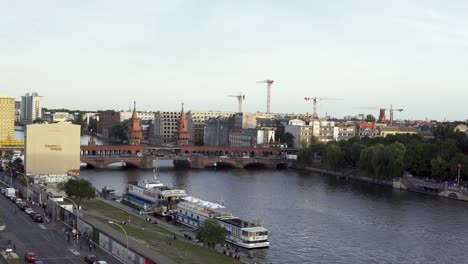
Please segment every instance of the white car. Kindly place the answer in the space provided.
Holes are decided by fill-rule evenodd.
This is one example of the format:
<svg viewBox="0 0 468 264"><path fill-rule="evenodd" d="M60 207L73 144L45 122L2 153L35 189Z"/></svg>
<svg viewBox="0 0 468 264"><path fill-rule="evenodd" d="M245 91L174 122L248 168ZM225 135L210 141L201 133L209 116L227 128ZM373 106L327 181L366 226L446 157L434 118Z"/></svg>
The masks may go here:
<svg viewBox="0 0 468 264"><path fill-rule="evenodd" d="M27 215L28 213L28 215L32 213L33 212L35 211L33 209L28 207L29 208L25 208L25 210L24 210Z"/></svg>
<svg viewBox="0 0 468 264"><path fill-rule="evenodd" d="M21 202L22 202L22 199L21 198L17 198L16 197L15 202L17 205Z"/></svg>
<svg viewBox="0 0 468 264"><path fill-rule="evenodd" d="M107 262L105 261L98 260L100 261L94 261L93 264L107 264Z"/></svg>

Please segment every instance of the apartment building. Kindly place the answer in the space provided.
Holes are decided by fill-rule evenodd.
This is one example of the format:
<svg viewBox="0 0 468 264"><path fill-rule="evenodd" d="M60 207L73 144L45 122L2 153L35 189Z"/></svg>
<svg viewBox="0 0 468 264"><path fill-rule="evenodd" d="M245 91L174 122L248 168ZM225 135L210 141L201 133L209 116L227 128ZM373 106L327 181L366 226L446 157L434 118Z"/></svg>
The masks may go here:
<svg viewBox="0 0 468 264"><path fill-rule="evenodd" d="M10 140L14 140L14 132L15 112L15 99L13 98L9 98L2 96L0 96L0 141Z"/></svg>
<svg viewBox="0 0 468 264"><path fill-rule="evenodd" d="M23 97L22 95L21 106L21 121L25 124L32 124L34 120L39 119L37 118L42 118L42 98L44 97L37 95L39 94L35 92L31 93L32 94L26 93Z"/></svg>

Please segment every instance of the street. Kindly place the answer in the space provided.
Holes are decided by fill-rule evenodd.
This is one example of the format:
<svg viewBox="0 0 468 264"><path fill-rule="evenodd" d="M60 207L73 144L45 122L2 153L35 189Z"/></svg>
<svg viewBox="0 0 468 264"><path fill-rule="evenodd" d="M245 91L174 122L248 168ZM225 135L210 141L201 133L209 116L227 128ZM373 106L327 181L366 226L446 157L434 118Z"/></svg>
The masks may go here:
<svg viewBox="0 0 468 264"><path fill-rule="evenodd" d="M119 261L97 247L90 252L89 244L81 238L80 245L74 243L73 238L67 243L67 236L65 232L65 226L57 221L53 228L49 228L47 223L35 223L32 218L18 208L16 204L3 195L0 195L0 205L2 209L0 215L7 228L0 232L0 250L3 251L10 245L16 249L15 251L21 259L25 253L30 251L34 252L39 256L39 260L42 260L49 264L71 264L84 263L84 257L88 254L92 254L97 256L99 260L104 260L108 263L119 263ZM43 209L37 205L32 208L37 212L42 213Z"/></svg>

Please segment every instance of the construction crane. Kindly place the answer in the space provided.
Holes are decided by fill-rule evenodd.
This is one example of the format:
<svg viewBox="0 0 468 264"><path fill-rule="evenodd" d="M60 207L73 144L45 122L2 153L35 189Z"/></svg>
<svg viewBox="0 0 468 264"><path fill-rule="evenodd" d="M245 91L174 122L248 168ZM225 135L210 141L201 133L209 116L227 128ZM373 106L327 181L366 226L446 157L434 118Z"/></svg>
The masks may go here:
<svg viewBox="0 0 468 264"><path fill-rule="evenodd" d="M266 83L267 85L267 113L270 113L270 98L271 90L271 86L274 82L274 80L266 79L268 80L257 81L257 83Z"/></svg>
<svg viewBox="0 0 468 264"><path fill-rule="evenodd" d="M241 95L243 94L241 93L238 95L229 95L229 97L236 97L238 100L239 113L242 113L242 104L244 99L245 101L245 95Z"/></svg>
<svg viewBox="0 0 468 264"><path fill-rule="evenodd" d="M393 125L394 117L394 113L395 111L400 112L405 111L402 109L395 109L394 110L393 105L391 105L390 108L386 107L359 107L359 109L364 109L379 110L379 117L377 121L377 123L386 123L386 111L389 111L390 113L390 118L388 123L391 127Z"/></svg>
<svg viewBox="0 0 468 264"><path fill-rule="evenodd" d="M313 119L318 119L317 108L317 101L328 100L342 100L342 98L336 98L318 97L304 97L304 100L309 101L313 101Z"/></svg>

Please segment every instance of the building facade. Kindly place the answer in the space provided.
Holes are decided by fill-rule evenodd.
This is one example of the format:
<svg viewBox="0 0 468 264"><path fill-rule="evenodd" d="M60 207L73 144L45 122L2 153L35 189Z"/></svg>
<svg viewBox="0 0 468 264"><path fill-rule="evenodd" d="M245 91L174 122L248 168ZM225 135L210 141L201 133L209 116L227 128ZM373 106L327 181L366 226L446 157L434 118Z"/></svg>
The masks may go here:
<svg viewBox="0 0 468 264"><path fill-rule="evenodd" d="M26 93L23 97L22 95L21 106L21 122L25 124L32 124L36 119L41 118L42 118L42 96L39 96L38 93L34 92L32 94Z"/></svg>
<svg viewBox="0 0 468 264"><path fill-rule="evenodd" d="M15 123L19 123L21 120L21 101L15 101Z"/></svg>
<svg viewBox="0 0 468 264"><path fill-rule="evenodd" d="M204 146L229 146L229 121L230 123L229 117L218 117L216 118L212 118L206 121L206 124L204 130Z"/></svg>
<svg viewBox="0 0 468 264"><path fill-rule="evenodd" d="M15 113L15 99L13 98L9 98L0 96L0 141L7 141L14 140L14 133Z"/></svg>
<svg viewBox="0 0 468 264"><path fill-rule="evenodd" d="M45 124L34 124L26 126L25 137L25 167L27 175L68 175L72 171L79 171L80 167L80 126L61 122L63 123Z"/></svg>

